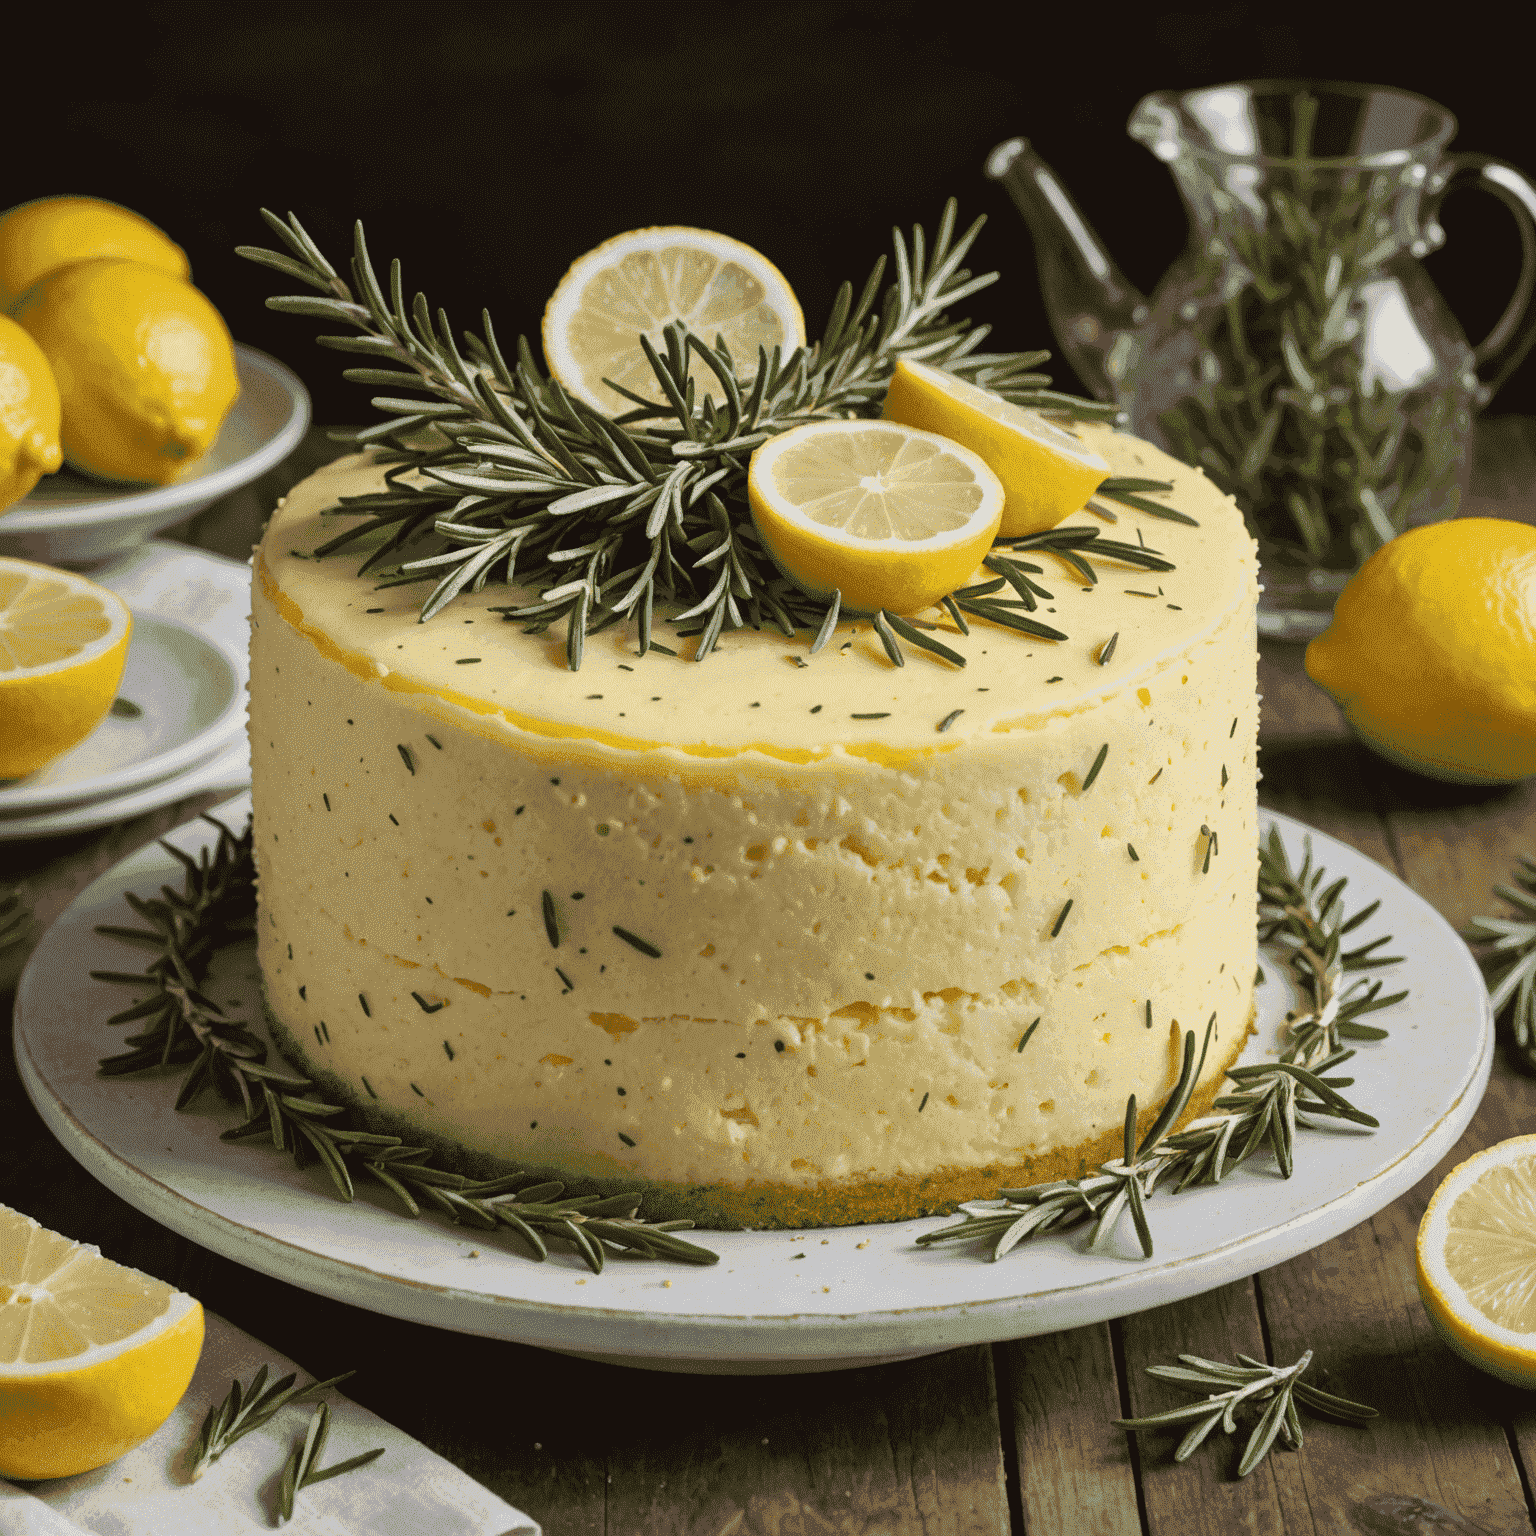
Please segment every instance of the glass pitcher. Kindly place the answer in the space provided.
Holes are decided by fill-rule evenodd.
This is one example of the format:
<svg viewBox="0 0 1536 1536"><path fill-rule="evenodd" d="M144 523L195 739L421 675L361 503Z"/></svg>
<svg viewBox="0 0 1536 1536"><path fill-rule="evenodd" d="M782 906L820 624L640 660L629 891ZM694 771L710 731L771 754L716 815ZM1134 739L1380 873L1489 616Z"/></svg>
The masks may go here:
<svg viewBox="0 0 1536 1536"><path fill-rule="evenodd" d="M1035 234L1047 310L1062 349L1091 389L1125 409L1132 430L1196 465L1238 499L1260 544L1264 568L1263 633L1304 637L1325 628L1334 598L1360 561L1404 528L1454 514L1463 484L1471 419L1536 341L1536 317L1528 314L1536 270L1536 190L1517 169L1484 156L1446 153L1457 123L1446 109L1409 92L1361 85L1248 82L1143 98L1127 129L1171 169L1191 220L1188 246L1146 300L1120 274L1052 171L1019 139L998 147L987 168L1008 187ZM1472 347L1419 261L1445 240L1437 215L1446 192L1464 184L1478 185L1505 200L1520 224L1525 257L1516 291L1491 335Z"/></svg>

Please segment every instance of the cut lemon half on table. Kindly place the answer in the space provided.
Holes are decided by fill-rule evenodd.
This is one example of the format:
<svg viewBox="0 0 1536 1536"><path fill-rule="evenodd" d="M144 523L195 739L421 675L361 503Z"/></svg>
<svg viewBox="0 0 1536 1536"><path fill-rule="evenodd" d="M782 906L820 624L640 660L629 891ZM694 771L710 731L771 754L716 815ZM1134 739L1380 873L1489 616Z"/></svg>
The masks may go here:
<svg viewBox="0 0 1536 1536"><path fill-rule="evenodd" d="M1006 538L1046 531L1081 509L1112 471L1109 464L1073 434L1040 414L946 371L904 357L896 362L883 410L884 418L945 436L976 452L1003 482L1006 500L999 533Z"/></svg>
<svg viewBox="0 0 1536 1536"><path fill-rule="evenodd" d="M75 1242L6 1207L0 1205L0 1476L33 1479L67 1476L104 1466L145 1440L164 1422L186 1391L201 1353L205 1323L201 1303L163 1282L102 1257L96 1248Z"/></svg>
<svg viewBox="0 0 1536 1536"><path fill-rule="evenodd" d="M747 488L753 519L763 546L786 576L809 595L826 599L839 590L844 609L909 615L931 606L969 580L991 547L1003 512L1004 491L997 477L973 451L935 434L890 422L858 420L810 423L773 438L753 452Z"/></svg>
<svg viewBox="0 0 1536 1536"><path fill-rule="evenodd" d="M709 231L684 227L654 227L619 234L578 259L565 274L545 310L542 333L546 363L553 377L573 396L603 413L616 414L635 408L634 402L602 382L608 378L650 402L665 403L666 397L640 344L642 334L665 357L664 326L678 319L710 346L723 337L741 380L755 378L759 346L771 355L776 345L788 351L805 343L803 315L791 287L771 262L743 242ZM689 367L698 399L712 392L718 403L724 391L712 371L695 357Z"/></svg>
<svg viewBox="0 0 1536 1536"><path fill-rule="evenodd" d="M19 778L37 770L85 739L107 714L120 683L127 655L132 619L128 607L117 594L77 574L21 560L0 558L0 780Z"/></svg>
<svg viewBox="0 0 1536 1536"><path fill-rule="evenodd" d="M1417 1277L1422 1300L1438 1332L1455 1352L1479 1369L1519 1386L1536 1388L1536 1134L1503 1141L1457 1166L1439 1186L1421 1222L1417 1242Z"/></svg>

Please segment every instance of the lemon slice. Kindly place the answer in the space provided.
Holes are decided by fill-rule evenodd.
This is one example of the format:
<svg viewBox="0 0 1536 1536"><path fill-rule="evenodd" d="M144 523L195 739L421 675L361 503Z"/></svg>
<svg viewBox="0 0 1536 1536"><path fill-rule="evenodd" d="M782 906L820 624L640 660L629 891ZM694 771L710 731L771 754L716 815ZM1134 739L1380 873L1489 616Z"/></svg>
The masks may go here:
<svg viewBox="0 0 1536 1536"><path fill-rule="evenodd" d="M1009 402L998 395L947 372L904 357L896 362L883 410L884 418L946 436L976 452L1001 480L1007 497L999 533L1008 538L1048 530L1081 508L1112 471L1109 464L1074 435L1036 411Z"/></svg>
<svg viewBox="0 0 1536 1536"><path fill-rule="evenodd" d="M1421 1297L1432 1321L1450 1348L1476 1367L1518 1386L1536 1387L1536 1134L1503 1141L1457 1166L1438 1187L1420 1225L1417 1242L1417 1275Z"/></svg>
<svg viewBox="0 0 1536 1536"><path fill-rule="evenodd" d="M104 718L113 701L125 665L132 622L129 608L115 593L74 573L14 559L0 558L0 780L20 777L38 769L82 741Z"/></svg>
<svg viewBox="0 0 1536 1536"><path fill-rule="evenodd" d="M663 327L677 319L710 345L723 336L741 380L755 378L758 347L792 349L805 343L802 311L787 281L766 258L740 241L709 231L684 227L654 227L617 235L578 259L565 274L544 311L542 336L546 362L553 376L573 396L610 415L634 408L634 403L602 382L606 377L658 405L666 398L639 343L643 333L664 356ZM689 369L699 398L722 390L712 371L695 357Z"/></svg>
<svg viewBox="0 0 1536 1536"><path fill-rule="evenodd" d="M141 1443L164 1422L186 1391L201 1352L205 1320L200 1302L156 1279L102 1257L96 1248L75 1242L6 1207L0 1205L0 1475L28 1479L61 1477L98 1468Z"/></svg>
<svg viewBox="0 0 1536 1536"><path fill-rule="evenodd" d="M784 574L809 595L825 599L840 590L844 609L909 615L930 606L966 582L985 556L997 532L1005 498L1000 481L973 451L937 435L889 422L858 420L810 423L773 438L753 452L747 487L754 522L762 543Z"/></svg>

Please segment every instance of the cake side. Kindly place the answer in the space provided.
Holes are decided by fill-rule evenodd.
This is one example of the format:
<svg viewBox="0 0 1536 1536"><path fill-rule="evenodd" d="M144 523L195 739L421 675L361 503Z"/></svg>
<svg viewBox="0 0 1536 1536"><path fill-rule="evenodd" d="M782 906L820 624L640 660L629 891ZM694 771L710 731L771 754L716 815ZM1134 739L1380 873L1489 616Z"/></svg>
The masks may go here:
<svg viewBox="0 0 1536 1536"><path fill-rule="evenodd" d="M1253 552L1235 509L1200 477L1141 443L1104 434L1118 472L1181 477L1178 501L1200 528L1127 518L1115 534L1163 547L1177 568L1156 578L1103 563L1093 592L1050 575L1068 641L1053 646L976 624L965 673L920 656L896 674L865 622L851 620L819 658L780 636L734 633L705 665L636 654L619 631L593 637L581 674L564 672L548 639L522 635L467 598L422 627L399 592L368 593L343 564L301 558L332 533L319 509L379 477L365 460L307 481L278 516L257 559L252 719L263 968L272 1010L300 1062L379 1115L482 1155L626 1187L645 1184L753 1226L799 1211L901 1216L1093 1161L1117 1145L1127 1093L1151 1104L1172 1086L1181 1031L1218 1020L1201 1094L1209 1097L1247 1029L1255 962L1256 728ZM1097 664L1112 624L1114 664Z"/></svg>

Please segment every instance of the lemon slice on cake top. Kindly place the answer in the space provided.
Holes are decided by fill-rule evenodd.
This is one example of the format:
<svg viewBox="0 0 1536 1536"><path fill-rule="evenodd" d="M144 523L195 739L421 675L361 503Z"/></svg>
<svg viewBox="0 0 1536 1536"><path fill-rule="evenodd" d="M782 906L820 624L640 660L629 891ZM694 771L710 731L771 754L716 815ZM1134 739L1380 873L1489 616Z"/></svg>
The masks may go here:
<svg viewBox="0 0 1536 1536"><path fill-rule="evenodd" d="M771 355L776 345L787 351L805 343L802 311L788 282L764 256L738 240L706 230L671 226L630 231L616 236L579 258L565 274L545 310L542 337L546 362L553 377L575 398L608 415L635 409L635 403L603 382L605 378L658 405L667 399L639 342L643 334L665 356L664 327L678 319L709 345L723 338L742 381L755 377L759 346ZM723 393L712 371L695 357L689 371L699 398Z"/></svg>
<svg viewBox="0 0 1536 1536"><path fill-rule="evenodd" d="M772 438L754 452L749 466L748 489L753 521L763 545L785 575L811 596L826 599L838 590L846 610L911 615L938 602L974 574L994 540L1003 511L1004 487L979 456L954 441L892 422L853 420L809 423Z"/></svg>

